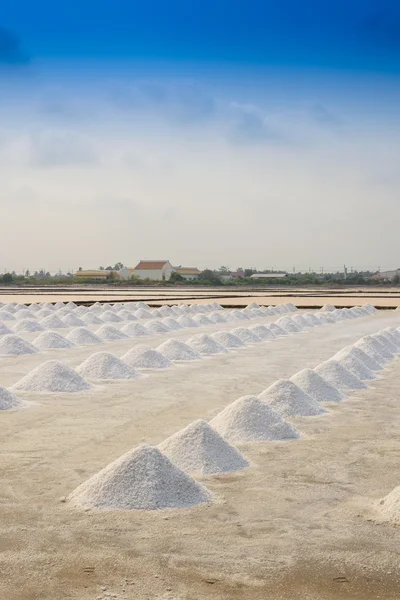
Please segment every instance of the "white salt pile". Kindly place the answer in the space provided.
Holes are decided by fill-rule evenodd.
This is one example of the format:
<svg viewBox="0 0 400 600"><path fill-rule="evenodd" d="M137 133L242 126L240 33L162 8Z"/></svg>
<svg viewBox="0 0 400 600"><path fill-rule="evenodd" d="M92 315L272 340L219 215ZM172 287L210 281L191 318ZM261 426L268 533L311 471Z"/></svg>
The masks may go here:
<svg viewBox="0 0 400 600"><path fill-rule="evenodd" d="M100 316L101 320L106 323L111 322L121 322L122 320L116 313L110 310L103 312Z"/></svg>
<svg viewBox="0 0 400 600"><path fill-rule="evenodd" d="M381 355L387 361L391 359L393 355L380 340L374 335L370 335L368 336L364 336L363 340L369 342Z"/></svg>
<svg viewBox="0 0 400 600"><path fill-rule="evenodd" d="M0 335L4 335L7 334L12 333L11 329L8 328L5 324L0 321Z"/></svg>
<svg viewBox="0 0 400 600"><path fill-rule="evenodd" d="M15 319L15 317L9 312L5 310L1 310L0 313L0 321L14 321Z"/></svg>
<svg viewBox="0 0 400 600"><path fill-rule="evenodd" d="M296 439L300 437L299 433L276 412L264 402L255 396L244 396L229 405L216 416L209 424L225 438L233 443L242 443L254 441Z"/></svg>
<svg viewBox="0 0 400 600"><path fill-rule="evenodd" d="M325 379L332 385L343 392L350 390L365 389L367 386L357 377L339 362L336 360L331 359L322 363L315 368L315 371Z"/></svg>
<svg viewBox="0 0 400 600"><path fill-rule="evenodd" d="M383 330L381 330L380 334L388 338L395 345L397 350L400 348L400 332L398 332L395 328L391 327L388 327Z"/></svg>
<svg viewBox="0 0 400 600"><path fill-rule="evenodd" d="M378 506L378 510L380 514L384 519L389 521L397 525L400 525L400 485L393 490L379 502Z"/></svg>
<svg viewBox="0 0 400 600"><path fill-rule="evenodd" d="M182 360L182 361L191 360L197 360L201 359L201 355L196 351L182 341L176 340L171 338L166 341L156 348L158 352L159 352L171 360L177 361Z"/></svg>
<svg viewBox="0 0 400 600"><path fill-rule="evenodd" d="M13 331L18 332L16 333L24 332L28 332L43 331L43 328L37 320L31 319L22 319L21 321L17 321L15 325L13 327Z"/></svg>
<svg viewBox="0 0 400 600"><path fill-rule="evenodd" d="M117 315L124 321L135 321L137 320L135 316L129 311L125 309L126 310L122 310L118 311Z"/></svg>
<svg viewBox="0 0 400 600"><path fill-rule="evenodd" d="M250 302L252 303L248 304L246 308L249 309L258 309L260 305L255 302Z"/></svg>
<svg viewBox="0 0 400 600"><path fill-rule="evenodd" d="M184 328L191 328L198 327L199 325L194 319L186 315L183 315L179 317L178 316L177 320L180 325Z"/></svg>
<svg viewBox="0 0 400 600"><path fill-rule="evenodd" d="M211 494L204 486L197 482L171 462L168 457L163 454L156 448L143 444L123 455L77 488L69 497L70 502L79 508L90 509L156 510L179 508L189 508L202 504L211 502L213 498Z"/></svg>
<svg viewBox="0 0 400 600"><path fill-rule="evenodd" d="M134 368L141 369L163 369L170 368L173 364L170 359L159 352L144 345L140 345L134 347L122 356L122 360L127 364Z"/></svg>
<svg viewBox="0 0 400 600"><path fill-rule="evenodd" d="M288 332L287 332L282 328L280 326L273 322L266 325L264 326L267 327L275 336L276 337L280 337L288 335Z"/></svg>
<svg viewBox="0 0 400 600"><path fill-rule="evenodd" d="M248 329L254 334L261 340L264 341L272 340L276 338L275 334L268 327L264 325L251 325Z"/></svg>
<svg viewBox="0 0 400 600"><path fill-rule="evenodd" d="M135 303L135 305L138 309L142 309L146 310L150 308L148 304L145 303L140 301L140 302Z"/></svg>
<svg viewBox="0 0 400 600"><path fill-rule="evenodd" d="M382 366L377 362L370 356L365 352L359 348L355 346L348 346L343 349L336 354L333 358L339 361L342 357L346 357L349 355L353 356L361 362L366 365L367 368L372 371L377 371L382 370Z"/></svg>
<svg viewBox="0 0 400 600"><path fill-rule="evenodd" d="M0 386L0 411L9 410L17 408L21 408L27 405L26 403L19 399L16 395L9 391L5 388Z"/></svg>
<svg viewBox="0 0 400 600"><path fill-rule="evenodd" d="M322 414L328 412L315 400L294 383L289 380L280 379L260 394L259 397L280 414L285 417L306 416L313 416Z"/></svg>
<svg viewBox="0 0 400 600"><path fill-rule="evenodd" d="M42 364L20 380L13 387L13 389L26 391L45 392L56 392L75 393L89 390L92 386L87 382L75 371L62 362L51 360Z"/></svg>
<svg viewBox="0 0 400 600"><path fill-rule="evenodd" d="M320 310L324 312L330 312L336 310L335 306L330 304L325 304Z"/></svg>
<svg viewBox="0 0 400 600"><path fill-rule="evenodd" d="M394 342L387 337L382 334L382 332L377 333L379 334L374 334L372 337L380 342L392 356L397 353L397 345L393 343Z"/></svg>
<svg viewBox="0 0 400 600"><path fill-rule="evenodd" d="M306 368L292 376L290 380L298 386L302 390L312 398L318 402L340 402L345 396L337 388L332 385L312 369Z"/></svg>
<svg viewBox="0 0 400 600"><path fill-rule="evenodd" d="M177 320L171 317L167 317L161 320L161 322L166 326L168 330L173 331L182 329L181 325L179 324Z"/></svg>
<svg viewBox="0 0 400 600"><path fill-rule="evenodd" d="M152 318L152 316L151 312L143 308L139 308L134 314L134 316L138 319L148 319Z"/></svg>
<svg viewBox="0 0 400 600"><path fill-rule="evenodd" d="M250 331L250 329L243 327L239 327L234 329L230 332L240 339L246 344L253 344L261 342L261 340L254 332Z"/></svg>
<svg viewBox="0 0 400 600"><path fill-rule="evenodd" d="M145 324L144 326L146 330L153 334L164 333L166 333L171 330L157 318L146 323Z"/></svg>
<svg viewBox="0 0 400 600"><path fill-rule="evenodd" d="M75 328L67 335L67 339L77 345L88 345L101 344L102 340L96 335L92 332L84 328Z"/></svg>
<svg viewBox="0 0 400 600"><path fill-rule="evenodd" d="M56 332L50 331L45 331L33 340L33 345L37 348L41 350L53 349L62 348L70 348L76 346L73 342L67 339L63 336Z"/></svg>
<svg viewBox="0 0 400 600"><path fill-rule="evenodd" d="M335 360L336 360L357 377L362 380L371 380L376 379L376 377L372 370L371 370L362 362L357 358L350 354L340 356L335 356Z"/></svg>
<svg viewBox="0 0 400 600"><path fill-rule="evenodd" d="M304 316L300 314L296 314L291 317L292 321L296 323L299 327L304 328L309 328L314 326L314 322L313 324L310 320L304 318Z"/></svg>
<svg viewBox="0 0 400 600"><path fill-rule="evenodd" d="M246 345L241 339L234 334L230 332L225 331L221 331L212 334L211 337L220 344L225 347L230 349L239 348L244 348Z"/></svg>
<svg viewBox="0 0 400 600"><path fill-rule="evenodd" d="M77 308L77 304L75 302L71 301L66 304L66 307L71 308L75 308L73 309Z"/></svg>
<svg viewBox="0 0 400 600"><path fill-rule="evenodd" d="M189 473L199 473L203 475L237 471L246 468L249 464L243 455L234 447L229 444L219 433L203 420L197 420L167 439L158 446L161 451L176 465L181 469Z"/></svg>
<svg viewBox="0 0 400 600"><path fill-rule="evenodd" d="M192 337L185 343L189 346L201 354L205 355L209 355L229 352L226 348L220 344L210 336L205 334L199 334Z"/></svg>
<svg viewBox="0 0 400 600"><path fill-rule="evenodd" d="M121 331L110 325L102 325L97 331L96 329L96 334L101 340L106 341L114 341L128 338L126 334Z"/></svg>
<svg viewBox="0 0 400 600"><path fill-rule="evenodd" d="M95 314L89 313L87 313L83 315L81 320L85 323L84 324L90 325L95 324L101 324L102 322L100 318L98 318Z"/></svg>
<svg viewBox="0 0 400 600"><path fill-rule="evenodd" d="M376 350L371 340L367 340L363 337L354 344L354 347L360 349L382 367L387 361L387 359L383 357L381 353Z"/></svg>
<svg viewBox="0 0 400 600"><path fill-rule="evenodd" d="M288 333L297 333L301 331L301 327L300 327L289 317L283 317L279 319L278 319L276 323L278 326Z"/></svg>
<svg viewBox="0 0 400 600"><path fill-rule="evenodd" d="M231 311L231 315L235 317L238 320L248 320L249 318L245 311L243 310L234 309Z"/></svg>
<svg viewBox="0 0 400 600"><path fill-rule="evenodd" d="M82 316L88 312L88 308L84 306L78 306L74 311L75 314L79 316Z"/></svg>
<svg viewBox="0 0 400 600"><path fill-rule="evenodd" d="M0 355L13 355L15 356L20 355L33 354L38 353L38 349L31 344L20 337L16 335L11 334L7 334L0 338Z"/></svg>
<svg viewBox="0 0 400 600"><path fill-rule="evenodd" d="M20 310L15 315L17 320L28 319L35 319L36 321L36 316L29 310Z"/></svg>
<svg viewBox="0 0 400 600"><path fill-rule="evenodd" d="M40 323L44 328L49 329L54 329L67 328L67 326L60 318L53 314L51 314L46 317L40 320Z"/></svg>
<svg viewBox="0 0 400 600"><path fill-rule="evenodd" d="M58 301L54 306L57 310L61 309L65 307L64 303L60 301Z"/></svg>
<svg viewBox="0 0 400 600"><path fill-rule="evenodd" d="M143 326L138 323L128 323L128 324L123 327L122 326L121 332L122 332L129 337L138 337L147 336L150 334L148 330Z"/></svg>
<svg viewBox="0 0 400 600"><path fill-rule="evenodd" d="M201 326L209 325L213 323L208 317L203 314L197 314L199 315L194 315L193 320Z"/></svg>
<svg viewBox="0 0 400 600"><path fill-rule="evenodd" d="M62 319L66 326L69 327L76 327L83 326L87 323L86 322L80 319L80 318L73 314L68 314L70 315L67 315Z"/></svg>
<svg viewBox="0 0 400 600"><path fill-rule="evenodd" d="M83 377L95 380L117 380L136 379L140 377L140 373L130 366L112 354L105 352L97 352L86 359L82 364L77 367L76 371Z"/></svg>

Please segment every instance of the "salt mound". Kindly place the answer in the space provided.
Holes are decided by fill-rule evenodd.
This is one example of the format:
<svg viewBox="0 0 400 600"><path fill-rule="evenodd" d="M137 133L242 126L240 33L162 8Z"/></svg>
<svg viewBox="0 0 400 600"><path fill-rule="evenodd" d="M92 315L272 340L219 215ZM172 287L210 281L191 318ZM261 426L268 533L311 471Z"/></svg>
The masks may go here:
<svg viewBox="0 0 400 600"><path fill-rule="evenodd" d="M117 315L123 320L126 321L135 321L137 320L135 316L129 311L125 309L118 311Z"/></svg>
<svg viewBox="0 0 400 600"><path fill-rule="evenodd" d="M82 364L77 367L76 371L82 376L86 378L98 380L107 380L114 379L118 380L127 379L137 379L141 375L131 367L115 356L107 352L97 352L86 359Z"/></svg>
<svg viewBox="0 0 400 600"><path fill-rule="evenodd" d="M264 341L271 340L275 339L275 335L267 326L263 325L253 325L247 328L261 340Z"/></svg>
<svg viewBox="0 0 400 600"><path fill-rule="evenodd" d="M336 310L335 306L330 304L325 304L320 310L324 312L330 312Z"/></svg>
<svg viewBox="0 0 400 600"><path fill-rule="evenodd" d="M198 314L193 317L193 320L201 326L209 325L213 323L208 317L203 314Z"/></svg>
<svg viewBox="0 0 400 600"><path fill-rule="evenodd" d="M371 341L372 340L366 340L362 338L354 344L354 347L360 349L382 367L387 361L387 359L383 357L381 353L377 350L375 348Z"/></svg>
<svg viewBox="0 0 400 600"><path fill-rule="evenodd" d="M170 329L158 319L151 320L153 321L148 322L144 325L145 329L152 333L156 334L161 333L166 333L171 330Z"/></svg>
<svg viewBox="0 0 400 600"><path fill-rule="evenodd" d="M15 317L9 312L5 310L1 310L0 313L0 321L11 321L15 320Z"/></svg>
<svg viewBox="0 0 400 600"><path fill-rule="evenodd" d="M77 345L86 345L101 344L102 340L96 335L92 332L84 328L75 328L67 335L67 339Z"/></svg>
<svg viewBox="0 0 400 600"><path fill-rule="evenodd" d="M292 321L296 323L299 327L303 328L307 328L312 327L315 325L310 320L306 319L303 315L299 314L297 314L290 317Z"/></svg>
<svg viewBox="0 0 400 600"><path fill-rule="evenodd" d="M28 332L43 331L43 327L39 324L37 320L31 319L22 319L21 321L17 321L17 322L13 327L13 331L18 332L16 333L23 332Z"/></svg>
<svg viewBox="0 0 400 600"><path fill-rule="evenodd" d="M347 357L348 355L353 356L366 366L369 370L373 371L377 371L382 370L381 364L379 364L365 352L359 348L355 346L348 346L343 349L339 352L332 358L339 360L343 357Z"/></svg>
<svg viewBox="0 0 400 600"><path fill-rule="evenodd" d="M397 346L392 340L382 334L382 332L377 333L379 334L374 334L372 337L382 344L391 355L397 354L398 351Z"/></svg>
<svg viewBox="0 0 400 600"><path fill-rule="evenodd" d="M16 315L15 315L17 320L28 319L35 319L36 321L36 316L31 311L27 309L23 309L23 310L18 311Z"/></svg>
<svg viewBox="0 0 400 600"><path fill-rule="evenodd" d="M146 346L139 345L141 346L136 346L127 352L122 358L124 362L134 368L143 369L163 369L171 367L172 363L170 359L159 352Z"/></svg>
<svg viewBox="0 0 400 600"><path fill-rule="evenodd" d="M149 305L145 303L140 301L140 302L133 303L135 304L135 305L138 309L142 309L146 310L149 309Z"/></svg>
<svg viewBox="0 0 400 600"><path fill-rule="evenodd" d="M209 355L229 352L226 348L220 344L210 336L205 334L199 334L192 337L185 343L189 346L201 354Z"/></svg>
<svg viewBox="0 0 400 600"><path fill-rule="evenodd" d="M336 356L335 359L336 360L357 377L361 380L371 380L376 379L376 377L372 370L371 370L362 362L354 356L347 354L349 355L340 357Z"/></svg>
<svg viewBox="0 0 400 600"><path fill-rule="evenodd" d="M54 306L57 310L61 309L65 307L64 303L60 301L58 301Z"/></svg>
<svg viewBox="0 0 400 600"><path fill-rule="evenodd" d="M288 333L282 328L274 322L264 325L276 336L274 337L279 337L288 335Z"/></svg>
<svg viewBox="0 0 400 600"><path fill-rule="evenodd" d="M363 307L368 313L372 315L376 313L377 313L377 309L371 304L364 304Z"/></svg>
<svg viewBox="0 0 400 600"><path fill-rule="evenodd" d="M8 410L16 408L20 408L27 405L21 400L15 395L11 392L6 389L0 386L0 411Z"/></svg>
<svg viewBox="0 0 400 600"><path fill-rule="evenodd" d="M173 331L182 329L181 325L179 324L177 320L171 317L165 317L161 322L166 326L168 330Z"/></svg>
<svg viewBox="0 0 400 600"><path fill-rule="evenodd" d="M125 339L129 336L110 325L102 325L97 331L96 329L96 334L101 340L106 341L113 341Z"/></svg>
<svg viewBox="0 0 400 600"><path fill-rule="evenodd" d="M134 316L138 319L148 319L152 318L152 316L151 312L143 308L139 308L134 314Z"/></svg>
<svg viewBox="0 0 400 600"><path fill-rule="evenodd" d="M315 371L332 385L345 393L347 390L364 389L367 387L364 383L344 366L336 360L331 359L322 363L315 368Z"/></svg>
<svg viewBox="0 0 400 600"><path fill-rule="evenodd" d="M400 334L396 329L391 327L387 327L379 333L384 336L388 339L396 346L397 350L400 348Z"/></svg>
<svg viewBox="0 0 400 600"><path fill-rule="evenodd" d="M198 327L199 325L194 319L186 315L183 315L179 317L178 316L177 320L180 325L184 328L189 328Z"/></svg>
<svg viewBox="0 0 400 600"><path fill-rule="evenodd" d="M249 309L258 309L260 305L255 302L250 302L252 303L248 304L246 308Z"/></svg>
<svg viewBox="0 0 400 600"><path fill-rule="evenodd" d="M92 386L87 382L77 373L65 364L54 360L49 360L32 371L13 386L13 389L26 391L47 392L56 392L75 393L89 390Z"/></svg>
<svg viewBox="0 0 400 600"><path fill-rule="evenodd" d="M12 332L5 324L0 321L0 335L3 335L8 334Z"/></svg>
<svg viewBox="0 0 400 600"><path fill-rule="evenodd" d="M372 345L386 361L391 359L392 358L392 354L385 346L376 336L372 335L367 335L369 336L364 336L363 341L366 341Z"/></svg>
<svg viewBox="0 0 400 600"><path fill-rule="evenodd" d="M26 341L22 338L16 335L9 334L1 337L0 340L0 355L19 355L34 354L39 352L33 345Z"/></svg>
<svg viewBox="0 0 400 600"><path fill-rule="evenodd" d="M245 310L242 310L234 309L231 311L231 315L235 317L236 319L241 320L248 320L249 318L249 316L247 315Z"/></svg>
<svg viewBox="0 0 400 600"><path fill-rule="evenodd" d="M215 333L210 336L224 347L229 348L242 348L247 345L238 337L234 334L229 332L224 331L220 331Z"/></svg>
<svg viewBox="0 0 400 600"><path fill-rule="evenodd" d="M177 508L188 508L213 501L212 496L207 489L173 464L169 459L156 448L143 444L123 455L77 488L69 497L70 501L76 506L87 509L159 510Z"/></svg>
<svg viewBox="0 0 400 600"><path fill-rule="evenodd" d="M264 402L255 396L244 396L229 405L214 418L209 424L226 439L234 443L241 443L255 441L295 439L300 437L299 433L276 412Z"/></svg>
<svg viewBox="0 0 400 600"><path fill-rule="evenodd" d="M391 492L386 496L379 502L378 509L382 517L395 524L400 524L400 485Z"/></svg>
<svg viewBox="0 0 400 600"><path fill-rule="evenodd" d="M83 315L81 320L82 320L84 324L90 325L95 324L101 324L102 322L100 318L98 318L95 314L89 313L87 313Z"/></svg>
<svg viewBox="0 0 400 600"><path fill-rule="evenodd" d="M296 374L289 379L312 398L318 402L339 402L345 397L337 388L333 386L316 372L314 370L306 368Z"/></svg>
<svg viewBox="0 0 400 600"><path fill-rule="evenodd" d="M158 446L161 451L176 465L184 471L204 475L227 472L233 472L246 468L249 464L242 454L232 446L215 430L209 424L202 420L198 420L170 437Z"/></svg>
<svg viewBox="0 0 400 600"><path fill-rule="evenodd" d="M73 314L68 314L70 315L66 315L62 320L68 327L83 326L87 323L86 322L82 320L75 315Z"/></svg>
<svg viewBox="0 0 400 600"><path fill-rule="evenodd" d="M301 389L296 384L289 380L280 379L260 394L259 397L272 407L272 408L285 417L304 416L313 416L322 414L327 412L319 403Z"/></svg>
<svg viewBox="0 0 400 600"><path fill-rule="evenodd" d="M145 336L149 335L149 331L144 327L138 323L129 323L121 329L121 333L122 332L129 337L138 337Z"/></svg>
<svg viewBox="0 0 400 600"><path fill-rule="evenodd" d="M67 326L60 318L53 314L50 314L50 315L42 319L41 319L40 323L44 328L49 329L54 329L67 328Z"/></svg>
<svg viewBox="0 0 400 600"><path fill-rule="evenodd" d="M69 301L66 305L66 307L71 308L77 308L77 304L75 302L71 301Z"/></svg>
<svg viewBox="0 0 400 600"><path fill-rule="evenodd" d="M33 343L35 347L41 350L53 349L58 348L70 348L75 346L75 344L61 335L56 332L50 331L45 331L35 338Z"/></svg>
<svg viewBox="0 0 400 600"><path fill-rule="evenodd" d="M103 312L100 316L101 320L106 323L111 322L121 322L122 320L116 313L110 310Z"/></svg>
<svg viewBox="0 0 400 600"><path fill-rule="evenodd" d="M278 326L288 333L296 333L301 331L301 327L300 327L289 317L283 317L279 319L278 319L276 323Z"/></svg>
<svg viewBox="0 0 400 600"><path fill-rule="evenodd" d="M233 334L241 340L246 344L253 344L258 343L262 340L253 332L249 329L244 327L239 327L234 329L230 332Z"/></svg>
<svg viewBox="0 0 400 600"><path fill-rule="evenodd" d="M165 356L171 360L196 360L201 359L201 355L196 351L191 348L185 343L171 338L166 341L159 346L158 345L157 351L161 353Z"/></svg>

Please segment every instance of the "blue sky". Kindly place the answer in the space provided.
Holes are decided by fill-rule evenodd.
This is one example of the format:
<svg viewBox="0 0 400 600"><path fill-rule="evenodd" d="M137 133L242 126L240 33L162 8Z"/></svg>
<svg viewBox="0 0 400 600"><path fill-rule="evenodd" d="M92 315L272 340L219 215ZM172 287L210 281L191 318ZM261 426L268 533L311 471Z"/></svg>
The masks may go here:
<svg viewBox="0 0 400 600"><path fill-rule="evenodd" d="M167 257L174 263L196 264L201 267L242 266L293 268L340 268L344 262L358 268L396 267L400 249L396 223L400 185L397 163L400 127L400 3L390 0L317 1L313 0L270 2L266 0L194 1L72 0L68 3L13 1L3 7L0 19L0 184L3 190L2 219L8 232L0 241L0 269L93 267L119 260L131 265L141 258ZM12 239L17 226L27 244L16 249ZM75 236L73 247L68 243L71 230Z"/></svg>

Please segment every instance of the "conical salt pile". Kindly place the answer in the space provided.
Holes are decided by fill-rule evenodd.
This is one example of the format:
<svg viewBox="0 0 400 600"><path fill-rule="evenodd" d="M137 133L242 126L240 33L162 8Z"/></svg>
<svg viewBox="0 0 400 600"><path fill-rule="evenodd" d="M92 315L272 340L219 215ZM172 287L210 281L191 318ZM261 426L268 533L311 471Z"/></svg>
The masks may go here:
<svg viewBox="0 0 400 600"><path fill-rule="evenodd" d="M12 333L12 330L7 327L4 323L0 321L0 336Z"/></svg>
<svg viewBox="0 0 400 600"><path fill-rule="evenodd" d="M364 389L368 386L364 383L339 362L332 359L322 363L315 368L315 371L325 379L332 385L341 391L346 392L350 390Z"/></svg>
<svg viewBox="0 0 400 600"><path fill-rule="evenodd" d="M391 492L380 501L378 506L378 510L382 517L387 520L395 524L400 525L400 485Z"/></svg>
<svg viewBox="0 0 400 600"><path fill-rule="evenodd" d="M385 336L392 341L392 342L396 347L398 350L400 347L400 332L399 332L393 327L388 327L384 329L380 331L380 333Z"/></svg>
<svg viewBox="0 0 400 600"><path fill-rule="evenodd" d="M33 340L33 345L41 350L53 349L62 348L70 348L75 346L75 344L58 333L53 331L45 331Z"/></svg>
<svg viewBox="0 0 400 600"><path fill-rule="evenodd" d="M54 392L75 393L89 390L92 386L87 382L75 371L62 362L51 360L42 364L20 380L12 388L18 390L41 392Z"/></svg>
<svg viewBox="0 0 400 600"><path fill-rule="evenodd" d="M381 339L377 334L374 334L370 336L367 336L363 339L370 338L371 338L375 348L377 349L382 356L388 360L390 360L393 358L393 354L384 340L383 342Z"/></svg>
<svg viewBox="0 0 400 600"><path fill-rule="evenodd" d="M67 328L67 325L58 317L54 314L50 314L50 315L40 320L40 323L44 329L54 329Z"/></svg>
<svg viewBox="0 0 400 600"><path fill-rule="evenodd" d="M128 323L128 324L123 327L122 326L121 332L122 332L129 337L139 337L146 336L150 335L150 332L142 325L138 323Z"/></svg>
<svg viewBox="0 0 400 600"><path fill-rule="evenodd" d="M138 510L157 510L179 508L189 508L205 503L210 503L213 499L211 493L203 486L181 470L156 448L143 444L125 454L81 485L69 496L69 500L75 505L84 508Z"/></svg>
<svg viewBox="0 0 400 600"><path fill-rule="evenodd" d="M88 345L101 344L102 340L96 335L92 332L85 328L75 328L67 335L67 339L77 345Z"/></svg>
<svg viewBox="0 0 400 600"><path fill-rule="evenodd" d="M377 313L377 309L372 305L370 304L367 304L363 305L363 307L368 313L372 315L376 313Z"/></svg>
<svg viewBox="0 0 400 600"><path fill-rule="evenodd" d="M21 320L16 322L16 323L13 327L13 331L14 331L18 333L23 332L28 332L43 331L43 328L37 320L31 319L23 319Z"/></svg>
<svg viewBox="0 0 400 600"><path fill-rule="evenodd" d="M15 321L15 317L11 313L6 310L1 310L0 313L0 321Z"/></svg>
<svg viewBox="0 0 400 600"><path fill-rule="evenodd" d="M343 349L336 354L333 358L340 361L341 358L349 356L353 356L366 366L369 370L373 371L377 371L382 370L382 366L379 364L370 356L365 352L359 348L355 346L348 346Z"/></svg>
<svg viewBox="0 0 400 600"><path fill-rule="evenodd" d="M102 324L102 321L94 314L90 312L85 314L83 314L81 319L84 323L88 325L97 324Z"/></svg>
<svg viewBox="0 0 400 600"><path fill-rule="evenodd" d="M304 320L309 322L310 323L315 326L320 326L322 322L312 313L306 313L302 315Z"/></svg>
<svg viewBox="0 0 400 600"><path fill-rule="evenodd" d="M203 420L198 420L170 437L158 446L161 451L176 465L185 472L206 475L210 474L237 471L246 468L249 464L242 454L225 440L219 433Z"/></svg>
<svg viewBox="0 0 400 600"><path fill-rule="evenodd" d="M125 309L123 310L118 311L117 315L124 321L135 321L137 320L135 316L129 311Z"/></svg>
<svg viewBox="0 0 400 600"><path fill-rule="evenodd" d="M20 337L12 334L8 334L0 337L0 355L18 355L33 354L38 353L38 349L31 344Z"/></svg>
<svg viewBox="0 0 400 600"><path fill-rule="evenodd" d="M372 370L371 370L362 362L354 356L350 354L346 355L341 355L343 357L335 356L335 360L336 360L357 377L362 381L367 380L372 380L376 379L376 377Z"/></svg>
<svg viewBox="0 0 400 600"><path fill-rule="evenodd" d="M279 319L278 319L276 323L278 326L288 333L297 333L301 331L302 331L301 327L296 324L290 317L283 317Z"/></svg>
<svg viewBox="0 0 400 600"><path fill-rule="evenodd" d="M215 333L210 336L220 344L227 348L232 348L232 349L245 347L246 345L241 339L232 333L224 331L220 331Z"/></svg>
<svg viewBox="0 0 400 600"><path fill-rule="evenodd" d="M312 398L318 402L339 402L345 397L337 388L332 385L312 369L307 368L297 373L289 379Z"/></svg>
<svg viewBox="0 0 400 600"><path fill-rule="evenodd" d="M205 355L209 355L229 352L226 348L220 344L210 336L205 334L200 334L190 338L186 343L189 346L201 354Z"/></svg>
<svg viewBox="0 0 400 600"><path fill-rule="evenodd" d="M107 311L103 312L104 313L100 315L101 320L104 322L121 322L122 320L116 313L110 310Z"/></svg>
<svg viewBox="0 0 400 600"><path fill-rule="evenodd" d="M177 318L178 323L184 328L194 328L199 326L199 324L192 318L187 315L182 315Z"/></svg>
<svg viewBox="0 0 400 600"><path fill-rule="evenodd" d="M310 320L305 318L304 316L300 314L296 314L291 317L292 321L296 323L299 327L304 328L309 328L314 326L314 324Z"/></svg>
<svg viewBox="0 0 400 600"><path fill-rule="evenodd" d="M75 302L71 301L66 304L66 307L71 308L77 308L77 304Z"/></svg>
<svg viewBox="0 0 400 600"><path fill-rule="evenodd" d="M393 342L390 338L384 335L382 331L378 332L380 333L373 335L374 339L378 340L392 355L392 356L398 353L398 351L397 344Z"/></svg>
<svg viewBox="0 0 400 600"><path fill-rule="evenodd" d="M243 310L233 309L231 312L231 316L233 316L238 320L249 320L249 316L247 315L245 310Z"/></svg>
<svg viewBox="0 0 400 600"><path fill-rule="evenodd" d="M259 338L263 341L267 341L272 340L276 338L275 334L266 326L264 325L251 325L248 329Z"/></svg>
<svg viewBox="0 0 400 600"><path fill-rule="evenodd" d="M162 324L166 326L168 330L169 330L173 331L182 329L182 327L178 322L177 320L171 317L167 317L162 319Z"/></svg>
<svg viewBox="0 0 400 600"><path fill-rule="evenodd" d="M114 379L118 380L125 379L137 379L141 374L112 354L107 352L98 352L89 357L80 365L75 369L81 376L89 379L102 380L109 380Z"/></svg>
<svg viewBox="0 0 400 600"><path fill-rule="evenodd" d="M306 416L313 416L322 414L328 412L320 404L291 381L287 380L281 379L262 392L259 397L268 404L275 410L285 417Z"/></svg>
<svg viewBox="0 0 400 600"><path fill-rule="evenodd" d="M144 326L146 330L153 334L164 333L166 333L171 330L157 318L146 323Z"/></svg>
<svg viewBox="0 0 400 600"><path fill-rule="evenodd" d="M335 306L330 304L325 304L320 310L324 312L330 312L336 310Z"/></svg>
<svg viewBox="0 0 400 600"><path fill-rule="evenodd" d="M226 319L224 315L218 311L214 311L216 312L213 312L208 315L208 319L210 320L214 323L225 323L226 321Z"/></svg>
<svg viewBox="0 0 400 600"><path fill-rule="evenodd" d="M242 443L255 441L297 439L301 435L289 424L270 406L255 396L244 396L229 405L214 418L209 424L225 438L233 443Z"/></svg>
<svg viewBox="0 0 400 600"><path fill-rule="evenodd" d="M357 341L354 345L355 348L359 348L361 350L366 354L373 360L383 368L387 361L387 359L383 357L381 353L377 351L371 341L361 338L361 340Z"/></svg>
<svg viewBox="0 0 400 600"><path fill-rule="evenodd" d="M114 341L128 338L128 336L114 327L110 325L102 325L97 331L96 329L96 334L101 340L106 341Z"/></svg>
<svg viewBox="0 0 400 600"><path fill-rule="evenodd" d="M275 322L264 325L276 336L274 337L283 337L288 335L288 332L275 323L273 323Z"/></svg>
<svg viewBox="0 0 400 600"><path fill-rule="evenodd" d="M17 320L30 319L35 319L36 321L36 316L29 310L20 310L15 315Z"/></svg>
<svg viewBox="0 0 400 600"><path fill-rule="evenodd" d="M171 338L157 347L157 351L159 352L171 360L180 360L184 361L189 360L197 360L201 359L201 355L196 351L182 341L176 340Z"/></svg>
<svg viewBox="0 0 400 600"><path fill-rule="evenodd" d="M122 358L124 362L134 368L141 369L161 369L170 368L173 364L170 359L159 352L143 345L144 346L136 346L126 353Z"/></svg>
<svg viewBox="0 0 400 600"><path fill-rule="evenodd" d="M151 312L145 309L141 308L134 313L134 316L138 319L151 319L152 317L152 316Z"/></svg>
<svg viewBox="0 0 400 600"><path fill-rule="evenodd" d="M83 326L87 323L75 315L74 314L70 314L63 317L63 321L67 327Z"/></svg>
<svg viewBox="0 0 400 600"><path fill-rule="evenodd" d="M21 408L27 405L26 403L19 399L16 395L9 391L5 388L0 386L0 411L9 410L17 408Z"/></svg>
<svg viewBox="0 0 400 600"><path fill-rule="evenodd" d="M255 333L244 327L239 327L234 329L230 332L240 339L246 344L253 344L261 342L261 340Z"/></svg>

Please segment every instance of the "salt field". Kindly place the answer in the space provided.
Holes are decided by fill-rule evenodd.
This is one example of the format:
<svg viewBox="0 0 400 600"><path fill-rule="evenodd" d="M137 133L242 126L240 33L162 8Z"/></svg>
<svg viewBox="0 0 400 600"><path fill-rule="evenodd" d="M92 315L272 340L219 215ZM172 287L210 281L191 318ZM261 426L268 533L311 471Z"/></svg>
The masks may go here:
<svg viewBox="0 0 400 600"><path fill-rule="evenodd" d="M74 302L25 306L2 302L0 309L1 528L2 538L0 593L5 600L72 598L87 600L95 598L180 600L198 598L349 599L398 598L400 571L398 563L398 524L400 520L400 480L396 478L400 442L398 396L400 385L400 310L377 311L368 306L352 309L298 310L289 302L274 307L259 307L256 300L244 309L224 309L215 300L158 309L139 302L77 306Z"/></svg>

